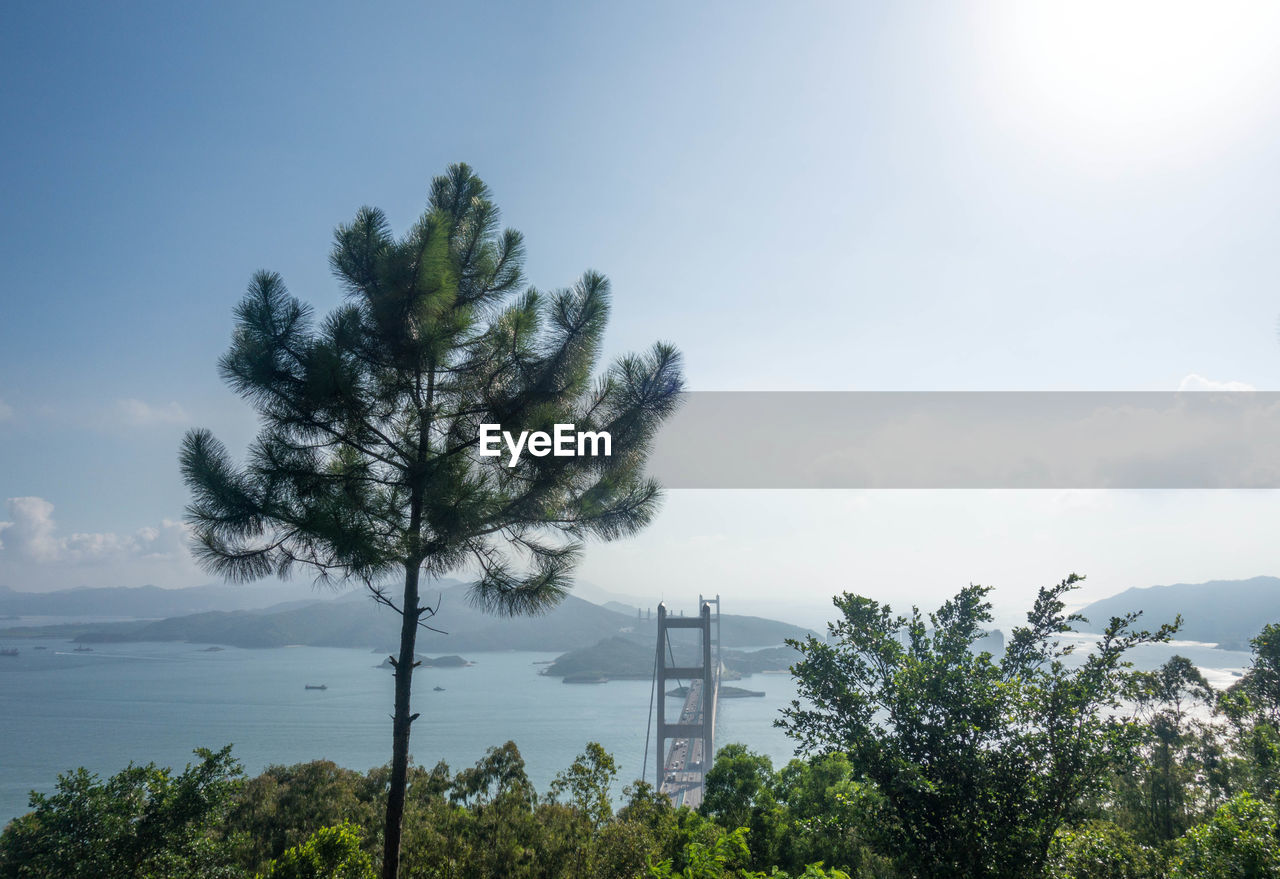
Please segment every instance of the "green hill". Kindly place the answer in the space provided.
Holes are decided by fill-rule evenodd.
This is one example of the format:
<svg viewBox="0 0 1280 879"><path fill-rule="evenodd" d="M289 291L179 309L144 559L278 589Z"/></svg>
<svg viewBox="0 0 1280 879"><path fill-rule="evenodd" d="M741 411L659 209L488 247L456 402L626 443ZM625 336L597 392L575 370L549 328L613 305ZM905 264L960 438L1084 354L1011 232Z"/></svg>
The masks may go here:
<svg viewBox="0 0 1280 879"><path fill-rule="evenodd" d="M548 666L544 673L556 677L581 677L619 679L649 679L653 673L655 645L630 633L604 639L590 646L565 653ZM723 650L721 656L724 667L723 680L731 680L757 673L787 671L799 658L799 653L787 645L753 651ZM693 643L674 647L670 664L700 666L702 661Z"/></svg>
<svg viewBox="0 0 1280 879"><path fill-rule="evenodd" d="M622 636L614 636L587 647L571 651L557 658L543 673L553 677L596 676L614 679L647 679L651 677L654 660L654 647Z"/></svg>

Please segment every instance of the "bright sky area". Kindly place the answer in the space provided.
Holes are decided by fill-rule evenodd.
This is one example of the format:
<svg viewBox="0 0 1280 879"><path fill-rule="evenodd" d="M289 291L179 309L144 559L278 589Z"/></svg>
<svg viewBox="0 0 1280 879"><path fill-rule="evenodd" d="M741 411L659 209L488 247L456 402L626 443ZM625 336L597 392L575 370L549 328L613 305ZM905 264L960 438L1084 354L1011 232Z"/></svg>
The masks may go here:
<svg viewBox="0 0 1280 879"><path fill-rule="evenodd" d="M1028 390L1173 390L1183 386L1279 387L1280 8L1261 4L972 3L968 4L216 4L18 4L0 32L0 182L0 503L0 585L33 591L84 585L191 585L210 581L185 554L177 447L186 427L207 426L241 451L255 428L248 408L220 384L214 363L229 341L233 308L254 269L272 268L322 312L341 298L325 264L333 228L366 203L383 207L401 231L422 211L430 178L452 161L470 162L491 186L507 222L527 235L529 281L543 288L569 284L589 266L610 275L615 293L609 355L668 338L683 349L691 389ZM1076 571L1089 574L1087 598L1135 586L1276 573L1274 525L1280 499L1274 492L677 492L646 534L587 552L580 577L603 588L640 596L722 592L729 612L777 601L817 609L841 589L930 606L969 581L995 584L1001 612L1023 609L1034 587Z"/></svg>

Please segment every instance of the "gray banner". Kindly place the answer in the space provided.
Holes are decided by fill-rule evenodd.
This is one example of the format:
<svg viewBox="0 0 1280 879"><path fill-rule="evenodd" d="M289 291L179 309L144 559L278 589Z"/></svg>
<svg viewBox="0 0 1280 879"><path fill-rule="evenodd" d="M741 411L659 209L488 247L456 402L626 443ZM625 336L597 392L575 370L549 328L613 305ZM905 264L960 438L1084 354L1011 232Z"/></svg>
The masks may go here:
<svg viewBox="0 0 1280 879"><path fill-rule="evenodd" d="M1169 488L1280 488L1280 392L693 392L656 439L649 471L668 488Z"/></svg>

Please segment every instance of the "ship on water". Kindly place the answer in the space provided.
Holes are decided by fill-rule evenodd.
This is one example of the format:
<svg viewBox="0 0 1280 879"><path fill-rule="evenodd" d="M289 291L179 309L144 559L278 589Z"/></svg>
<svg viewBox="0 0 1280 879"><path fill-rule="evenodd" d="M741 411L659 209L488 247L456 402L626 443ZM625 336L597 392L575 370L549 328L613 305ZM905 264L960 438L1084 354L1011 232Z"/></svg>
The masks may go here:
<svg viewBox="0 0 1280 879"><path fill-rule="evenodd" d="M4 647L0 649L0 656L13 656L15 657L19 655L19 649L15 647Z"/></svg>

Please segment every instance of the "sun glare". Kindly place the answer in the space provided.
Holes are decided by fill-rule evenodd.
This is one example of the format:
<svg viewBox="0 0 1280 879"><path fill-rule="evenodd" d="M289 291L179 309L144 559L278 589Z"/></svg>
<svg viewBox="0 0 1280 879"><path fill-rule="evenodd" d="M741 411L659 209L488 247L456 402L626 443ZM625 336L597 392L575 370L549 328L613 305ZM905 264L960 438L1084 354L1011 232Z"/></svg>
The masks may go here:
<svg viewBox="0 0 1280 879"><path fill-rule="evenodd" d="M982 46L995 92L988 99L1019 124L1073 149L1111 153L1180 153L1241 135L1276 103L1280 56L1280 4L1084 0L1080 2L1007 3L987 9L979 31L990 41Z"/></svg>

